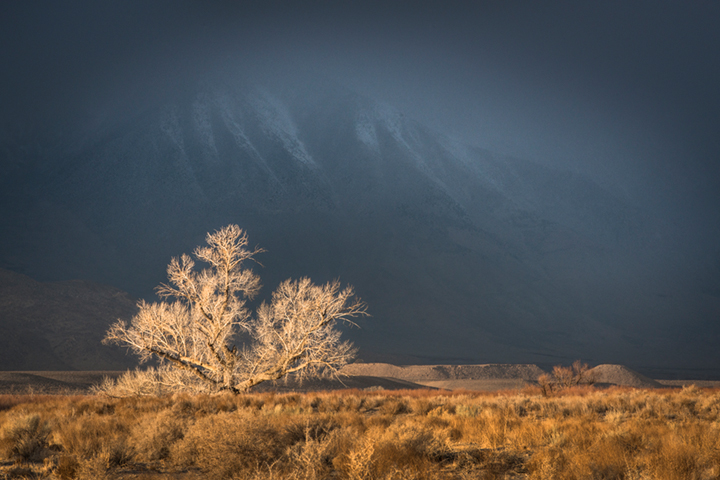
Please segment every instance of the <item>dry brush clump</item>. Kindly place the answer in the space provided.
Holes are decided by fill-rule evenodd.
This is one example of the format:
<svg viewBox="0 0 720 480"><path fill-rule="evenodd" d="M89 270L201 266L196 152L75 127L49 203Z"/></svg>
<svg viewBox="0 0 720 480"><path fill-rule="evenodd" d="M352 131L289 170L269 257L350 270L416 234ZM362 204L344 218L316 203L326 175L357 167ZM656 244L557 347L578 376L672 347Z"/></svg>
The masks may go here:
<svg viewBox="0 0 720 480"><path fill-rule="evenodd" d="M582 363L580 360L576 360L571 366L567 367L561 365L557 365L553 367L552 375L544 374L539 377L538 383L544 396L549 396L559 391L584 386L589 386L595 384L595 378L593 374L586 363Z"/></svg>
<svg viewBox="0 0 720 480"><path fill-rule="evenodd" d="M712 390L637 390L627 389L564 391L545 398L539 389L500 393L417 391L389 392L352 391L278 394L274 393L115 398L88 396L21 403L0 412L0 453L4 466L0 473L37 478L115 478L306 479L590 479L711 479L720 477L720 392Z"/></svg>

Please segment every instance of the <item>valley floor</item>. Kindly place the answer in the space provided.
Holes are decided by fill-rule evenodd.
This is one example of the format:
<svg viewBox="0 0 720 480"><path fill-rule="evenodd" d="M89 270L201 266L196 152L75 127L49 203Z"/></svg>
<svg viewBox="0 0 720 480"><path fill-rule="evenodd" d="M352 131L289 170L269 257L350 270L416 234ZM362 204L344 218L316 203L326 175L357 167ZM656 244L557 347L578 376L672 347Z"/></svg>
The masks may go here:
<svg viewBox="0 0 720 480"><path fill-rule="evenodd" d="M305 392L349 389L372 390L427 389L481 391L485 392L520 390L537 385L531 380L525 380L518 378L483 378L439 380L435 379L425 380L421 379L409 380L377 374L375 375L355 375L343 377L338 380L327 379L306 381L302 384L281 381L270 384L260 385L260 391L295 392ZM0 394L75 395L89 394L92 386L100 384L105 377L117 378L124 371L0 371ZM720 388L720 381L700 380L654 380L661 386L678 388L693 385L702 388ZM604 384L599 386L608 386L613 384ZM618 386L626 386L619 382Z"/></svg>
<svg viewBox="0 0 720 480"><path fill-rule="evenodd" d="M238 395L152 397L113 399L99 396L27 395L0 395L0 476L7 478L118 479L379 479L532 479L536 480L591 479L715 479L720 477L720 390L691 387L676 389L582 388L561 391L550 397L542 396L539 388L491 393L426 390L309 392L305 393L258 393Z"/></svg>

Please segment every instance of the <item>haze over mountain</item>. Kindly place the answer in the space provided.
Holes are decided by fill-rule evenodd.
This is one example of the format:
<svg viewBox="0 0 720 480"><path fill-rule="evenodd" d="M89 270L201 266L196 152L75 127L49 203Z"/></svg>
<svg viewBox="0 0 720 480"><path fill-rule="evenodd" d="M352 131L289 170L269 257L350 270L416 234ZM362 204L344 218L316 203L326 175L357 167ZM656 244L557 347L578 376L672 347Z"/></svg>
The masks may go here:
<svg viewBox="0 0 720 480"><path fill-rule="evenodd" d="M580 175L464 145L409 119L394 108L330 84L276 92L262 86L217 84L207 80L124 118L113 117L82 137L65 137L31 151L26 144L4 143L13 168L2 183L6 235L2 243L3 263L39 279L86 278L121 287L137 296L151 297L151 289L164 279L164 268L169 259L202 244L205 232L236 222L267 252L259 258L267 295L283 278L309 276L320 283L337 277L355 286L374 317L349 333L367 358L428 361L553 363L581 357L589 361L623 362L646 367L697 367L698 345L673 333L687 323L688 309L717 308L717 297L707 297L682 280L688 272L678 266L683 252L667 238L669 231L662 219ZM662 351L674 350L672 364L662 362Z"/></svg>
<svg viewBox="0 0 720 480"><path fill-rule="evenodd" d="M589 363L624 363L647 374L675 369L698 376L719 376L720 301L720 153L719 9L716 3L628 2L526 4L518 2L315 2L77 1L71 5L41 0L0 5L0 267L45 282L79 279L114 286L137 298L153 299L153 287L164 280L168 260L203 243L205 233L236 222L267 252L259 257L264 299L286 277L309 276L318 283L337 278L354 285L374 316L348 332L365 360L401 363L538 363L543 367L580 358ZM22 324L0 312L0 329Z"/></svg>

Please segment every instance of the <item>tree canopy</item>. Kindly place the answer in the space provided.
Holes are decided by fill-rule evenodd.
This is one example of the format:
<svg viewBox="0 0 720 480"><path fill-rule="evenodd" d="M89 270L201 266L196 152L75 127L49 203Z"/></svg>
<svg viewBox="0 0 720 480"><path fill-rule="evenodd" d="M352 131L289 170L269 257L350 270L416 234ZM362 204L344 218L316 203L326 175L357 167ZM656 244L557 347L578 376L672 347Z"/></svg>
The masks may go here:
<svg viewBox="0 0 720 480"><path fill-rule="evenodd" d="M354 323L351 318L366 314L366 305L355 297L352 287L342 288L338 281L316 286L307 278L284 281L273 294L269 303L263 302L254 316L246 304L260 291L260 278L245 264L263 250L248 248L248 235L236 225L230 225L206 236L207 246L196 248L193 254L196 259L210 266L198 271L194 260L187 255L172 259L167 269L169 282L158 287L158 294L165 300L155 303L139 302L139 312L128 322L118 320L109 328L104 342L126 345L144 361L157 357L162 366L149 372L142 381L163 385L165 390L217 391L226 390L236 393L245 391L262 382L284 378L291 374L301 379L313 375L333 374L355 356L355 351L349 342L341 340L341 333L336 327L339 322ZM138 379L143 376L135 372L134 378Z"/></svg>

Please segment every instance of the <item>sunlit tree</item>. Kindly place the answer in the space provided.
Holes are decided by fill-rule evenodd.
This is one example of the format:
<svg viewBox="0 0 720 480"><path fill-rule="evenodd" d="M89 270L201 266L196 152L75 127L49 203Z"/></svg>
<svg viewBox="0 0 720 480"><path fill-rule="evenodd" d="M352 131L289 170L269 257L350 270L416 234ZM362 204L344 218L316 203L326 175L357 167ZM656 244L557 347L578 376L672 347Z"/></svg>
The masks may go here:
<svg viewBox="0 0 720 480"><path fill-rule="evenodd" d="M152 369L142 381L166 385L165 391L189 390L196 391L228 390L237 394L265 381L281 379L291 374L301 379L311 375L333 374L354 357L354 350L350 343L341 340L337 324L341 322L353 323L351 318L366 314L366 305L356 298L351 287L342 288L337 281L318 286L306 278L284 281L272 296L270 303L263 303L253 316L245 304L260 290L260 279L244 265L262 250L248 248L248 236L235 224L207 235L207 246L198 248L193 252L196 259L208 264L208 268L197 270L194 259L187 255L172 259L168 269L169 284L161 284L157 289L159 295L166 300L158 303L140 302L138 312L129 323L119 320L108 330L104 342L126 345L144 361L157 357L161 365L159 369Z"/></svg>

